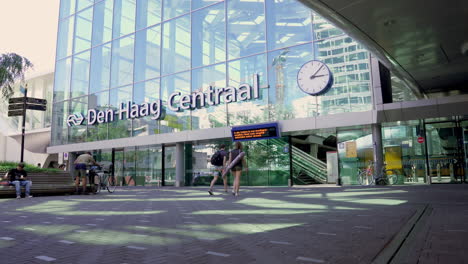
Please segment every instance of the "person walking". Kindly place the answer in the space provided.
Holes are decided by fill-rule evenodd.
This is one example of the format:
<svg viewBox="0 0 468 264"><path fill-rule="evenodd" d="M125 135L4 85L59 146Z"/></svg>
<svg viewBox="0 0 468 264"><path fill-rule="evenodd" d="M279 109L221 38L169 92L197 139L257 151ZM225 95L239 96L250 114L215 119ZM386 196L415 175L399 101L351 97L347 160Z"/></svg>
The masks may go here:
<svg viewBox="0 0 468 264"><path fill-rule="evenodd" d="M227 192L227 176L222 174L223 169L226 163L227 152L225 149L225 144L221 144L219 147L219 150L215 152L211 158L211 163L215 168L215 174L213 179L210 184L210 188L207 192L211 195L213 195L213 187L216 182L217 181L219 176L222 176L225 192Z"/></svg>
<svg viewBox="0 0 468 264"><path fill-rule="evenodd" d="M223 176L227 173L229 169L231 170L234 175L234 180L232 194L236 196L239 196L240 183L240 179L242 171L244 167L246 172L248 171L247 164L245 158L245 154L242 150L243 147L241 142L235 142L235 147L229 154L229 158L226 164L229 164L223 173Z"/></svg>
<svg viewBox="0 0 468 264"><path fill-rule="evenodd" d="M25 197L28 198L33 198L30 194L30 190L32 182L27 178L27 173L24 168L25 167L24 163L19 163L16 168L17 169L12 169L8 172L7 176L9 177L9 184L15 186L16 192L16 198L19 199L21 198L21 186L25 186Z"/></svg>

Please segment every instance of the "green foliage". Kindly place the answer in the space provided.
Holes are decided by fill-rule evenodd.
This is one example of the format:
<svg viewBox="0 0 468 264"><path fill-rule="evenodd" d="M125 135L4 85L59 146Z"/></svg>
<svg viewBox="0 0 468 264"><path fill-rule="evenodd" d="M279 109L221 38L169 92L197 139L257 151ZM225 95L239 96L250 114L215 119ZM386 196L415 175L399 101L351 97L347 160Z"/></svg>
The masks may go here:
<svg viewBox="0 0 468 264"><path fill-rule="evenodd" d="M29 173L34 173L38 172L43 173L54 173L63 172L63 171L58 169L42 168L29 164L25 164L25 170ZM17 167L18 162L5 161L1 161L0 164L0 176L10 170Z"/></svg>
<svg viewBox="0 0 468 264"><path fill-rule="evenodd" d="M24 75L27 70L33 67L33 64L26 58L19 55L15 53L0 54L0 91L4 98L9 98L13 93L13 89L12 87L16 81L20 80L24 80Z"/></svg>

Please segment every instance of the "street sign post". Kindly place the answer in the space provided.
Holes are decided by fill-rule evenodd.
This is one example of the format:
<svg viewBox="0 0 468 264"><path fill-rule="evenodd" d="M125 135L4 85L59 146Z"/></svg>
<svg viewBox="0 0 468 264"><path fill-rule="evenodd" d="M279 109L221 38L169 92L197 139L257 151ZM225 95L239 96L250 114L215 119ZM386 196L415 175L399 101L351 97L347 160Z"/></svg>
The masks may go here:
<svg viewBox="0 0 468 264"><path fill-rule="evenodd" d="M24 97L9 98L8 103L9 103L8 110L8 116L23 116L22 123L22 128L21 151L21 155L20 162L23 162L24 158L24 145L25 129L26 113L26 109L31 110L46 111L47 100L38 98L27 97L27 86L24 90Z"/></svg>

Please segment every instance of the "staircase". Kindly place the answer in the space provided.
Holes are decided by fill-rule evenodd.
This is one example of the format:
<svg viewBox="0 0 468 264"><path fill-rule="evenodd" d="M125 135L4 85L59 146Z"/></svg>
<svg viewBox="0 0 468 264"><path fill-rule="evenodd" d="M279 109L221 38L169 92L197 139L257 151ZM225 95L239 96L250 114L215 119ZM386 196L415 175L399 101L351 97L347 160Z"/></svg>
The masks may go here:
<svg viewBox="0 0 468 264"><path fill-rule="evenodd" d="M322 161L312 156L296 147L292 146L292 165L293 177L296 184L302 185L322 183L327 183L327 165ZM279 139L270 139L270 143L276 145L280 147L284 146L284 142Z"/></svg>

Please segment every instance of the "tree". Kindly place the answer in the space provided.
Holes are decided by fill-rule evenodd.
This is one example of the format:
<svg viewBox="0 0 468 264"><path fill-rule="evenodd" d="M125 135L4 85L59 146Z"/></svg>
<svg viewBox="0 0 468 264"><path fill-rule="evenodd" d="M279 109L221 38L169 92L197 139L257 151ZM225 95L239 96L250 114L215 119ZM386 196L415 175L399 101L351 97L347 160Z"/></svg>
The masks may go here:
<svg viewBox="0 0 468 264"><path fill-rule="evenodd" d="M0 87L1 93L4 98L9 98L13 93L13 89L12 87L16 81L20 80L24 80L24 75L27 70L33 67L33 64L26 58L19 55L15 53L0 54Z"/></svg>

